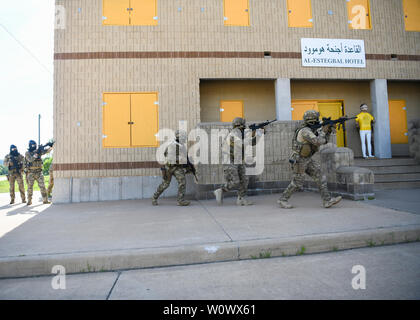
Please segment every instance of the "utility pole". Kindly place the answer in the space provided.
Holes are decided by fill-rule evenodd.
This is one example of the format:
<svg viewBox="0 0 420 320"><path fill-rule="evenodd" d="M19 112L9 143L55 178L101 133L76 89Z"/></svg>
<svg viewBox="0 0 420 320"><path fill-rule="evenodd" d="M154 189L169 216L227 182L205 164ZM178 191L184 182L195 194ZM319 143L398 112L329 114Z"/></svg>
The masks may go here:
<svg viewBox="0 0 420 320"><path fill-rule="evenodd" d="M40 145L40 126L41 114L39 114L38 117L38 145Z"/></svg>

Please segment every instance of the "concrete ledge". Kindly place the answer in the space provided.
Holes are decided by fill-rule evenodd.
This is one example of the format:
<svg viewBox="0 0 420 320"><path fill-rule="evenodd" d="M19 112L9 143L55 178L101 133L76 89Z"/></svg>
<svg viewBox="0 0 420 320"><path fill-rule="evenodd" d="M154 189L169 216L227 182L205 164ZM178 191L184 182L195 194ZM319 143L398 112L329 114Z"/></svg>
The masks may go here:
<svg viewBox="0 0 420 320"><path fill-rule="evenodd" d="M238 241L186 246L125 250L97 251L82 253L74 253L0 258L0 278L24 277L46 275L50 275L53 265L64 265L67 274L76 273L107 271L192 264L262 258L286 256L342 250L355 248L411 242L420 240L420 225L362 230L340 233L334 233L261 240Z"/></svg>
<svg viewBox="0 0 420 320"><path fill-rule="evenodd" d="M53 200L54 204L65 203L94 202L99 201L127 200L142 199L150 199L163 179L159 176L124 176L122 177L103 177L81 178L56 178L53 193ZM169 187L160 197L173 197L177 195L177 180L173 178ZM195 192L196 185L192 176L187 174L187 188L186 193L190 198Z"/></svg>

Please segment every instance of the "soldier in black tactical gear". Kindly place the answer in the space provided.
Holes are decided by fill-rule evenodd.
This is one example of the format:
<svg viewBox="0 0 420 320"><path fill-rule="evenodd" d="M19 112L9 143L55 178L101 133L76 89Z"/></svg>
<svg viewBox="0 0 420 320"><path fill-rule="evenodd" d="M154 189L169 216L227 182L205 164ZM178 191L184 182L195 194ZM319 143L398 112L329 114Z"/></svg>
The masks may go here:
<svg viewBox="0 0 420 320"><path fill-rule="evenodd" d="M24 158L18 151L16 145L10 145L10 153L5 157L4 162L4 166L8 167L8 179L10 187L10 195L11 199L10 204L13 204L15 201L15 181L19 182L18 183L19 189L22 201L24 204L26 201L25 196L25 192L23 180L23 174L22 176L23 170Z"/></svg>

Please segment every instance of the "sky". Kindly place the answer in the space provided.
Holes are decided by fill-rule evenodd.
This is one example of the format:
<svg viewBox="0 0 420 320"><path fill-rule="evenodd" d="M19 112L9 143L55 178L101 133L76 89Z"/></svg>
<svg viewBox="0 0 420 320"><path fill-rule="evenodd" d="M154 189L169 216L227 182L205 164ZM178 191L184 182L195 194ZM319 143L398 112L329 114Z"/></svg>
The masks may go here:
<svg viewBox="0 0 420 320"><path fill-rule="evenodd" d="M18 1L0 0L0 134L0 160L9 152L10 145L15 144L22 155L26 152L29 140L35 140L38 144L38 115L41 114L41 143L44 144L53 137L53 64L54 42L54 0L22 0Z"/></svg>

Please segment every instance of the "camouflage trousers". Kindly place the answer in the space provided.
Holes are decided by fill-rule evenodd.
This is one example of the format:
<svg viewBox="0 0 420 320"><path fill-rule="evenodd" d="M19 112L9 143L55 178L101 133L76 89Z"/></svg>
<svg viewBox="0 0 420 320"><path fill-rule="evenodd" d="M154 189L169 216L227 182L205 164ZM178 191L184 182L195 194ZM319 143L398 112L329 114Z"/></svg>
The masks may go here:
<svg viewBox="0 0 420 320"><path fill-rule="evenodd" d="M161 194L169 187L173 176L174 176L178 183L178 194L177 198L178 202L184 200L185 195L186 191L186 174L185 169L181 166L165 166L166 171L166 175L163 176L163 180L156 191L153 196L154 199L158 199Z"/></svg>
<svg viewBox="0 0 420 320"><path fill-rule="evenodd" d="M321 171L319 164L314 161L310 158L305 159L303 158L298 158L296 163L292 165L293 175L292 180L286 190L282 193L281 200L288 200L293 193L303 188L305 174L309 175L316 183L320 191L323 200L328 201L332 198L327 188L327 181L325 176L322 176Z"/></svg>
<svg viewBox="0 0 420 320"><path fill-rule="evenodd" d="M42 175L42 170L29 170L27 175L28 189L28 201L31 201L32 199L34 182L37 181L42 195L43 200L46 201L47 199L47 191L45 187L44 178L43 173Z"/></svg>
<svg viewBox="0 0 420 320"><path fill-rule="evenodd" d="M242 197L246 196L248 185L249 180L246 174L246 169L245 165L241 164L228 164L223 166L224 176L225 182L222 188L224 192L225 191L238 190L238 196Z"/></svg>
<svg viewBox="0 0 420 320"><path fill-rule="evenodd" d="M15 181L17 181L22 201L25 201L25 190L24 186L23 177L21 173L11 173L9 174L9 178L10 194L11 200L14 200L15 198Z"/></svg>
<svg viewBox="0 0 420 320"><path fill-rule="evenodd" d="M49 172L49 184L47 192L47 193L49 197L52 193L53 188L54 184L54 176L52 167L51 165Z"/></svg>

